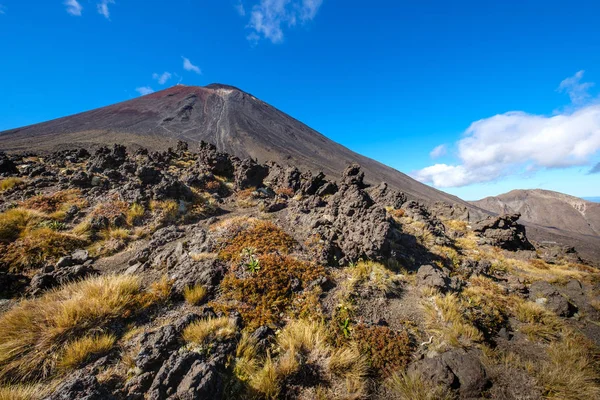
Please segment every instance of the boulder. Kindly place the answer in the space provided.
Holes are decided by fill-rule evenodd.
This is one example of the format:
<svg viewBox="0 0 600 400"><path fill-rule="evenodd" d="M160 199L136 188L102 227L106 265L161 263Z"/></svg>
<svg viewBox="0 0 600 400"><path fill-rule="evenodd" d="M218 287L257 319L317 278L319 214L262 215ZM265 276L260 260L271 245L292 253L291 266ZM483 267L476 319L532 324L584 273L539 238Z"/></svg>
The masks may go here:
<svg viewBox="0 0 600 400"><path fill-rule="evenodd" d="M539 281L531 284L529 288L529 298L537 303L542 305L551 312L563 317L571 317L577 310L576 306L570 303L559 291L556 287L549 283L544 281Z"/></svg>
<svg viewBox="0 0 600 400"><path fill-rule="evenodd" d="M508 214L496 217L491 216L472 225L472 230L480 235L480 244L488 244L493 246L497 246L510 251L525 250L535 250L534 246L527 240L525 227L516 221L520 218L520 214Z"/></svg>
<svg viewBox="0 0 600 400"><path fill-rule="evenodd" d="M448 273L438 267L430 265L422 265L418 270L416 277L416 282L417 286L434 288L439 290L445 292L449 290L451 286L451 280Z"/></svg>

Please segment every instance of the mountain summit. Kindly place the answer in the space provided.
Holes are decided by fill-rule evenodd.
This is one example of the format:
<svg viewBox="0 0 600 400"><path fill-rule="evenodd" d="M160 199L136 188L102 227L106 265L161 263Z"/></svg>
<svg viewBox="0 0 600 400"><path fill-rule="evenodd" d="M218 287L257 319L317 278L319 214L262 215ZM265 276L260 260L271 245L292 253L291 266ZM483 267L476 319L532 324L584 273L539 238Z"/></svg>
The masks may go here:
<svg viewBox="0 0 600 400"><path fill-rule="evenodd" d="M176 145L177 140L185 140L191 144L203 141L215 144L219 150L243 157L250 157L263 162L272 160L284 165L290 165L314 171L322 171L330 177L338 177L347 165L358 162L365 172L366 178L373 183L385 182L412 197L428 201L467 204L458 198L424 185L401 173L376 161L356 153L333 141L306 125L252 95L232 86L221 84L212 84L204 87L179 85L125 102L30 126L11 130L0 133L0 149L7 151L50 151L71 147L95 147L119 143L132 147L140 146L156 150L162 150Z"/></svg>

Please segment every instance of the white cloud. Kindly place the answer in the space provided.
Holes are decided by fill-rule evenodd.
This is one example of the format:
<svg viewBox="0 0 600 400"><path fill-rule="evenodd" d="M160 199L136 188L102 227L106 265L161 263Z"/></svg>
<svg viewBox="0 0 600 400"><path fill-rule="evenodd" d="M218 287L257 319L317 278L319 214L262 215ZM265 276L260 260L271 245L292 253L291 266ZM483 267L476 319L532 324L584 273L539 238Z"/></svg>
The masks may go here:
<svg viewBox="0 0 600 400"><path fill-rule="evenodd" d="M585 71L580 69L574 76L564 79L560 84L557 90L562 93L566 93L570 96L572 103L576 105L582 103L590 97L589 90L595 84L591 82L581 82Z"/></svg>
<svg viewBox="0 0 600 400"><path fill-rule="evenodd" d="M97 5L98 14L99 13L108 19L110 18L110 14L108 6L108 4L115 4L115 0L101 0Z"/></svg>
<svg viewBox="0 0 600 400"><path fill-rule="evenodd" d="M234 6L239 15L243 17L244 16L246 15L246 11L244 6L241 0L239 0L237 4Z"/></svg>
<svg viewBox="0 0 600 400"><path fill-rule="evenodd" d="M250 19L248 27L254 31L246 37L251 41L256 43L258 38L263 37L269 40L273 43L282 43L284 36L283 29L286 27L292 27L296 25L299 18L301 22L305 23L314 19L321 5L323 0L260 0L260 3L254 5L250 14Z"/></svg>
<svg viewBox="0 0 600 400"><path fill-rule="evenodd" d="M153 75L153 79L158 81L159 84L164 85L172 76L172 74L168 72L165 72L161 74L155 73Z"/></svg>
<svg viewBox="0 0 600 400"><path fill-rule="evenodd" d="M550 116L529 114L524 112L509 112L474 122L465 132L465 137L458 142L458 156L461 162L457 165L437 164L412 173L414 177L421 182L430 183L437 187L459 187L475 183L488 182L510 174L535 172L540 169L562 168L590 165L592 159L600 150L600 103L583 105L572 111Z"/></svg>
<svg viewBox="0 0 600 400"><path fill-rule="evenodd" d="M65 4L67 13L74 16L81 16L83 7L81 5L77 0L67 0L63 3Z"/></svg>
<svg viewBox="0 0 600 400"><path fill-rule="evenodd" d="M446 144L441 144L433 149L430 153L430 157L435 159L443 156L447 154L447 148Z"/></svg>
<svg viewBox="0 0 600 400"><path fill-rule="evenodd" d="M187 71L192 71L198 74L200 74L202 73L200 68L192 63L188 58L182 56L183 62L183 68Z"/></svg>
<svg viewBox="0 0 600 400"><path fill-rule="evenodd" d="M154 91L151 87L147 86L143 86L145 87L139 87L135 89L139 94L143 96L146 95L153 93L154 93Z"/></svg>

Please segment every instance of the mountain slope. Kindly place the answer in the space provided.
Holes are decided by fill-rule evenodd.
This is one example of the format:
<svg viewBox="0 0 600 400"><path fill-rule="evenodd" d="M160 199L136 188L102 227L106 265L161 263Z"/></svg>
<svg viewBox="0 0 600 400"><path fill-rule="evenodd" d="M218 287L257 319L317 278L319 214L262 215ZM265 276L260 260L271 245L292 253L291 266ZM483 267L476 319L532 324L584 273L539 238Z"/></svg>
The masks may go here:
<svg viewBox="0 0 600 400"><path fill-rule="evenodd" d="M516 190L494 197L488 197L481 200L472 202L474 205L498 214L517 212L521 214L521 220L539 225L585 235L600 236L600 204L591 202L572 196L556 192L536 189L537 190Z"/></svg>
<svg viewBox="0 0 600 400"><path fill-rule="evenodd" d="M316 171L321 170L330 177L337 178L348 164L354 162L361 164L368 180L375 184L383 181L415 198L430 201L467 204L458 198L424 185L401 173L376 161L358 154L334 142L302 123L251 95L231 86L215 84L204 87L176 86L162 91L121 103L39 124L0 133L0 149L8 151L46 151L78 146L91 147L105 144L120 143L130 146L141 146L159 150L174 145L179 138L192 144L201 140L215 144L219 150L231 153L241 157L252 157L262 162L270 160Z"/></svg>
<svg viewBox="0 0 600 400"><path fill-rule="evenodd" d="M517 212L521 214L520 222L527 226L527 236L539 242L551 242L575 247L584 258L600 263L600 204L591 202L561 193L551 191L535 189L536 190L515 190L498 196L485 198L471 203L475 206L495 214L513 213Z"/></svg>

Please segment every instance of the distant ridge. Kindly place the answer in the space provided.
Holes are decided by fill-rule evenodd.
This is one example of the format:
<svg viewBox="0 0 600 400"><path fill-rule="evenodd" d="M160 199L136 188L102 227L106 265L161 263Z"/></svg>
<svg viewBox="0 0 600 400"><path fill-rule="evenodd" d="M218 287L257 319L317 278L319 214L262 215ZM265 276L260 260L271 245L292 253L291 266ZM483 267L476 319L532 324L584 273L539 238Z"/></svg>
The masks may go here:
<svg viewBox="0 0 600 400"><path fill-rule="evenodd" d="M600 204L576 197L553 191L535 189L533 190L515 190L498 196L485 198L471 203L476 206L497 214L517 212L521 214L521 221L529 226L529 231L539 239L554 240L564 243L577 243L579 248L584 247L590 258L600 259ZM555 240L551 237L556 234Z"/></svg>

